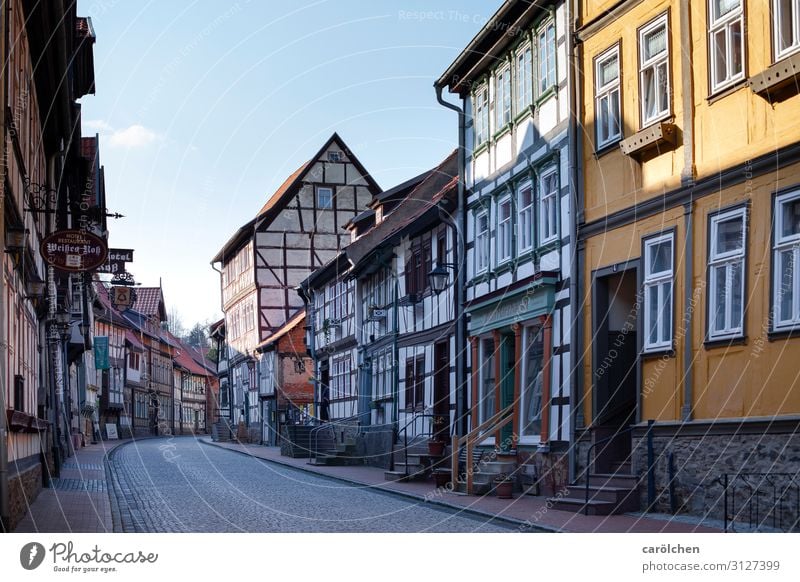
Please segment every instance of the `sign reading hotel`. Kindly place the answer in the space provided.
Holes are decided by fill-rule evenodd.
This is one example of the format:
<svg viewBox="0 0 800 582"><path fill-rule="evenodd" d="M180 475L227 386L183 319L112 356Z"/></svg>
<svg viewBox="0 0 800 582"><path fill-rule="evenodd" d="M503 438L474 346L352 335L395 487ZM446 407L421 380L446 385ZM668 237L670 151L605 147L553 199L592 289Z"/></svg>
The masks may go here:
<svg viewBox="0 0 800 582"><path fill-rule="evenodd" d="M59 270L71 272L82 272L95 270L105 262L108 252L108 248L105 242L99 237L93 234L76 230L62 230L54 233L44 238L40 244L41 255L48 264Z"/></svg>
<svg viewBox="0 0 800 582"><path fill-rule="evenodd" d="M120 249L110 248L108 251L107 259L97 270L102 273L106 273L114 275L126 272L126 264L132 262L133 262L133 249Z"/></svg>

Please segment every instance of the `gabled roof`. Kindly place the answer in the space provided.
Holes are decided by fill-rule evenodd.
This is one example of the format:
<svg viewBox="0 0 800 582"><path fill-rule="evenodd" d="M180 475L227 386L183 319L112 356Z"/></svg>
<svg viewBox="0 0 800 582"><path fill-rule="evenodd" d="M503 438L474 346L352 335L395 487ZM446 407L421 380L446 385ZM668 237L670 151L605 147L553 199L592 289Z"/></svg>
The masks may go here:
<svg viewBox="0 0 800 582"><path fill-rule="evenodd" d="M135 351L144 352L145 348L144 344L140 340L136 333L130 330L126 330L125 336L126 340L131 346Z"/></svg>
<svg viewBox="0 0 800 582"><path fill-rule="evenodd" d="M476 80L488 69L500 64L503 53L513 44L519 41L529 25L537 16L547 12L550 8L539 1L521 0L506 0L435 83L437 87L448 88L451 93L465 94Z"/></svg>
<svg viewBox="0 0 800 582"><path fill-rule="evenodd" d="M150 318L157 317L163 322L167 320L167 316L163 294L161 287L136 287L136 300L133 306L134 310Z"/></svg>
<svg viewBox="0 0 800 582"><path fill-rule="evenodd" d="M305 310L301 310L287 321L286 323L267 339L258 345L256 349L261 352L265 351L272 346L276 345L279 340L305 321ZM304 351L306 346L298 346L298 351Z"/></svg>
<svg viewBox="0 0 800 582"><path fill-rule="evenodd" d="M174 365L194 375L207 376L211 375L210 371L205 368L195 361L195 360L192 356L193 349L182 342L173 336L170 338L176 340L177 345L173 357Z"/></svg>
<svg viewBox="0 0 800 582"><path fill-rule="evenodd" d="M454 197L458 182L457 150L455 150L443 161L401 202L390 216L345 248L343 252L353 267L357 267L375 251L385 244L392 244L414 226L423 226L422 218L432 214L438 217L438 202Z"/></svg>
<svg viewBox="0 0 800 582"><path fill-rule="evenodd" d="M255 217L239 228L214 257L211 262L224 262L225 258L235 253L250 237L255 228L266 223L270 223L292 198L300 187L306 174L312 166L335 141L342 149L346 151L349 162L356 166L360 174L374 191L379 192L381 188L335 131L312 158L295 170L267 200Z"/></svg>

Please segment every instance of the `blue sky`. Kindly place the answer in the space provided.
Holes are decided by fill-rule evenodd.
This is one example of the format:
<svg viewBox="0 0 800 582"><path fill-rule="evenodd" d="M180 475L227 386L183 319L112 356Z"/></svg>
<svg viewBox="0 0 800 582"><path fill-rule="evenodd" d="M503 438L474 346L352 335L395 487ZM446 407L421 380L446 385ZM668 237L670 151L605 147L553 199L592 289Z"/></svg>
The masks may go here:
<svg viewBox="0 0 800 582"><path fill-rule="evenodd" d="M285 177L317 151L334 130L338 132L384 189L435 165L457 145L456 115L437 104L432 84L496 9L494 2L440 0L399 2L340 0L280 2L270 0L137 2L113 0L80 0L78 14L91 16L96 33L95 59L97 95L83 98L83 135L100 134L101 160L105 167L109 209L127 216L110 224L110 246L136 249L135 260L129 269L143 285L163 284L168 307L177 307L185 324L219 317L219 279L208 262L236 228L251 218Z"/></svg>

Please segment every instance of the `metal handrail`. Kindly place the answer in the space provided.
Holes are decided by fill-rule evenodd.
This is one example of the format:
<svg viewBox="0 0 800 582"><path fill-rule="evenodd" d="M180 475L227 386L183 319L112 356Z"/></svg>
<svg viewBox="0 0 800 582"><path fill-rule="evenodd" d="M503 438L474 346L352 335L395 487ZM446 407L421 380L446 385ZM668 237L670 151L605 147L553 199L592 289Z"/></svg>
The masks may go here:
<svg viewBox="0 0 800 582"><path fill-rule="evenodd" d="M587 451L587 460L585 474L586 483L585 486L585 498L584 515L589 515L589 490L590 484L589 475L591 460L591 452L596 446L612 440L628 432L633 431L636 427L636 425L632 425L624 429L617 431L610 436L597 441L590 446Z"/></svg>
<svg viewBox="0 0 800 582"><path fill-rule="evenodd" d="M408 447L407 430L410 425L421 418L423 419L429 416L433 418L435 416L440 416L433 413L426 413L423 409L422 413L416 413L412 414L412 418L404 425L402 429L398 430L398 436L401 431L403 432L404 444L404 453L405 469L404 473L407 478L408 476ZM392 470L394 467L394 454L392 451L391 462ZM432 427L430 433L432 436ZM424 435L429 433L421 433Z"/></svg>

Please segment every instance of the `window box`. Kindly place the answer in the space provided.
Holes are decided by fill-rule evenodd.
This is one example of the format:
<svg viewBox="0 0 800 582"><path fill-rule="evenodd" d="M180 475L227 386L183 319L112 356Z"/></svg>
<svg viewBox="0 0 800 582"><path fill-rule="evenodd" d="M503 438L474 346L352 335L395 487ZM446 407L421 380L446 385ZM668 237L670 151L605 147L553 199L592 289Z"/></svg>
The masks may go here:
<svg viewBox="0 0 800 582"><path fill-rule="evenodd" d="M675 124L671 123L659 123L645 128L641 130L632 136L620 142L619 146L623 154L640 159L655 152L660 153L671 150L677 146L677 128Z"/></svg>
<svg viewBox="0 0 800 582"><path fill-rule="evenodd" d="M798 93L798 76L800 76L800 53L795 53L750 78L750 86L754 93L771 100L781 100Z"/></svg>

